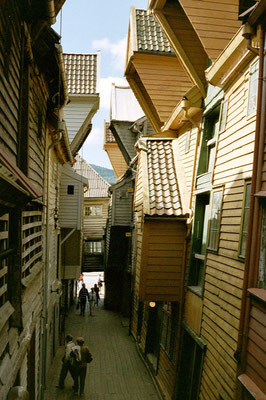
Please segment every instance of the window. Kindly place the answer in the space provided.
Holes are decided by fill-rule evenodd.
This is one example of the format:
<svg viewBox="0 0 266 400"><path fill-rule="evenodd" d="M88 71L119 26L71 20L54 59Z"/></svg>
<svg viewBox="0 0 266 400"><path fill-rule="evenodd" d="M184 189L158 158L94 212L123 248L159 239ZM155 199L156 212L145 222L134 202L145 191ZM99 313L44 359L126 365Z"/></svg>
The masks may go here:
<svg viewBox="0 0 266 400"><path fill-rule="evenodd" d="M259 61L255 62L257 63L252 64L250 68L249 83L248 102L247 114L249 115L255 112L256 108L257 97L258 77L258 73Z"/></svg>
<svg viewBox="0 0 266 400"><path fill-rule="evenodd" d="M240 245L239 256L244 258L245 256L246 251L247 235L248 224L249 214L250 198L251 188L251 183L246 181L245 188L244 204L242 220L241 238Z"/></svg>
<svg viewBox="0 0 266 400"><path fill-rule="evenodd" d="M227 112L228 100L224 100L226 101L223 101L220 114L220 123L219 132L221 132L225 130L226 122Z"/></svg>
<svg viewBox="0 0 266 400"><path fill-rule="evenodd" d="M210 216L209 237L208 245L208 249L216 251L218 250L219 237L220 221L221 214L222 198L222 194L223 194L222 190L215 190L212 194L212 200Z"/></svg>
<svg viewBox="0 0 266 400"><path fill-rule="evenodd" d="M200 386L201 377L203 360L206 344L199 338L189 329L183 331L183 337L181 349L181 353L178 376L179 374L178 383L179 381L178 394L177 399L188 400L193 400L198 399Z"/></svg>
<svg viewBox="0 0 266 400"><path fill-rule="evenodd" d="M93 205L95 206L85 206L85 216L101 216L102 214L102 206L98 205Z"/></svg>
<svg viewBox="0 0 266 400"><path fill-rule="evenodd" d="M178 311L178 303L173 302L171 303L165 303L163 307L162 332L161 330L161 345L171 360L174 361L174 357L176 348L177 336Z"/></svg>
<svg viewBox="0 0 266 400"><path fill-rule="evenodd" d="M68 185L67 190L67 194L72 195L74 194L74 185Z"/></svg>
<svg viewBox="0 0 266 400"><path fill-rule="evenodd" d="M186 138L185 147L185 151L186 153L189 152L190 146L190 140L191 134L191 130L189 129L186 133Z"/></svg>
<svg viewBox="0 0 266 400"><path fill-rule="evenodd" d="M206 250L207 244L207 236L209 216L209 194L205 194L197 195L196 201L195 214L192 237L192 249L190 269L189 276L189 286L200 287L200 292L203 285L203 277L205 261Z"/></svg>
<svg viewBox="0 0 266 400"><path fill-rule="evenodd" d="M102 251L102 245L101 241L85 241L84 244L84 251L86 254L93 253L101 253Z"/></svg>
<svg viewBox="0 0 266 400"><path fill-rule="evenodd" d="M219 127L219 118L220 106L218 106L205 117L203 134L199 164L198 175L214 171L213 170L215 160L216 148L216 143L218 135Z"/></svg>
<svg viewBox="0 0 266 400"><path fill-rule="evenodd" d="M260 256L259 264L258 285L259 288L262 288L266 290L266 204L265 206L264 204L262 221L261 234Z"/></svg>

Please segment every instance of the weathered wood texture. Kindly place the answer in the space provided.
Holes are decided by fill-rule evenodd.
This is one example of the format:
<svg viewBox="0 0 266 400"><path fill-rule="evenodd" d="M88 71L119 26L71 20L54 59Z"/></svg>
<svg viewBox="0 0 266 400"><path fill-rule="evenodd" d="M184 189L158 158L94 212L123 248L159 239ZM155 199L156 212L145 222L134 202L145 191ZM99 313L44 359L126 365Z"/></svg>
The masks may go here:
<svg viewBox="0 0 266 400"><path fill-rule="evenodd" d="M180 62L176 57L152 55L148 54L137 54L134 58L134 66L151 101L157 112L161 122L164 122L168 119L178 102L192 86L192 83Z"/></svg>
<svg viewBox="0 0 266 400"><path fill-rule="evenodd" d="M238 19L238 0L221 0L215 1L205 0L198 2L191 0L180 0L180 3L198 35L210 59L215 60L237 31L241 24L241 23Z"/></svg>
<svg viewBox="0 0 266 400"><path fill-rule="evenodd" d="M266 393L266 307L265 303L256 301L255 299L252 299L252 305L250 315L248 338L247 352L246 359L246 368L245 372L259 388L263 393Z"/></svg>
<svg viewBox="0 0 266 400"><path fill-rule="evenodd" d="M160 347L159 363L158 374L156 379L163 390L164 395L166 400L170 400L173 399L175 386L176 371L176 367L175 366L170 360L163 349L161 348Z"/></svg>
<svg viewBox="0 0 266 400"><path fill-rule="evenodd" d="M101 215L97 216L92 215L88 216L84 215L83 218L83 229L84 239L99 239L103 238L105 226L106 226L106 221L108 216L108 212L109 198L88 198L84 197L84 208L90 206L101 206Z"/></svg>
<svg viewBox="0 0 266 400"><path fill-rule="evenodd" d="M261 190L262 190L266 191L266 135L265 133L264 146L264 156L263 160L262 175L262 185Z"/></svg>
<svg viewBox="0 0 266 400"><path fill-rule="evenodd" d="M179 2L171 3L167 3L167 1L163 11L163 13L176 39L184 50L187 57L202 82L206 81L204 72L207 66L208 57L199 38L197 34L193 28L189 19ZM168 38L171 43L171 38L168 33ZM199 6L197 3L197 9Z"/></svg>
<svg viewBox="0 0 266 400"><path fill-rule="evenodd" d="M65 120L67 124L68 135L70 143L71 143L88 115L91 111L95 103L91 103L86 99L90 96L79 97L71 96L71 102L64 108L65 114Z"/></svg>
<svg viewBox="0 0 266 400"><path fill-rule="evenodd" d="M223 185L224 189L221 218L219 244L218 253L207 252L205 275L205 287L203 301L203 311L201 329L202 338L207 344L207 348L202 377L201 393L200 398L215 398L225 391L230 398L234 397L236 377L236 362L234 355L237 345L244 270L244 264L238 256L239 247L241 238L241 227L243 203L245 186L245 180L252 177L254 141L255 115L247 117L248 75L248 66L243 74L234 81L225 94L225 99L228 99L228 109L225 130L221 132L218 137L217 149L213 180L213 185Z"/></svg>
<svg viewBox="0 0 266 400"><path fill-rule="evenodd" d="M118 178L125 173L126 169L127 169L127 165L117 143L104 143L104 148L107 153L116 176Z"/></svg>
<svg viewBox="0 0 266 400"><path fill-rule="evenodd" d="M123 226L130 226L132 222L132 217L133 195L133 180L126 180L114 186L113 185L112 200L112 225Z"/></svg>
<svg viewBox="0 0 266 400"><path fill-rule="evenodd" d="M183 280L183 271L185 248L185 243L186 227L184 222L172 221L162 220L164 221L154 220L144 220L144 236L142 248L140 275L140 300L167 301L180 301L181 299Z"/></svg>

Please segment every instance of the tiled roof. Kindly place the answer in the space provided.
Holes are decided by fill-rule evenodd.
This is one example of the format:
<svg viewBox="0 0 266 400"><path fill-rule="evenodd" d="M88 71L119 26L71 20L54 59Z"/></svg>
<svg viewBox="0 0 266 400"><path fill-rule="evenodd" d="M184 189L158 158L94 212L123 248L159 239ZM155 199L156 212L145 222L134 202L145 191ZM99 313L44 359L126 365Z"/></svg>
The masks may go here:
<svg viewBox="0 0 266 400"><path fill-rule="evenodd" d="M172 144L172 140L147 140L148 177L149 195L150 211L149 215L158 215L179 216L183 214L177 178L175 168Z"/></svg>
<svg viewBox="0 0 266 400"><path fill-rule="evenodd" d="M109 122L105 122L105 143L116 143L116 140L112 132L109 128L110 124Z"/></svg>
<svg viewBox="0 0 266 400"><path fill-rule="evenodd" d="M146 10L141 10L137 9L136 12L137 39L138 51L151 52L166 53L170 55L174 55L175 54L161 28L159 24L152 15L148 15Z"/></svg>
<svg viewBox="0 0 266 400"><path fill-rule="evenodd" d="M84 193L84 197L97 198L108 198L108 189L110 185L107 181L98 174L80 155L76 155L76 162L73 167L77 173L88 179L88 191Z"/></svg>
<svg viewBox="0 0 266 400"><path fill-rule="evenodd" d="M64 56L65 70L66 74L67 84L69 94L96 94L97 82L97 72L98 54L73 54L65 53Z"/></svg>

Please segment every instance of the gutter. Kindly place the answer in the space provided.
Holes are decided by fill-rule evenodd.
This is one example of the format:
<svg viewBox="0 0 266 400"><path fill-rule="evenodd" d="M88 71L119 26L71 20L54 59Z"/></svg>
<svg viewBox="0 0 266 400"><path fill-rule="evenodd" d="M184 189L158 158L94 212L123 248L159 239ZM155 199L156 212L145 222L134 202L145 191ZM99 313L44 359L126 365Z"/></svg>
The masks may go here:
<svg viewBox="0 0 266 400"><path fill-rule="evenodd" d="M63 50L61 45L59 44L55 44L55 47L57 51L59 60L59 68L62 80L64 97L64 102L61 106L60 108L62 108L66 106L67 103L68 105L69 100L68 93L66 77L64 62L63 55Z"/></svg>

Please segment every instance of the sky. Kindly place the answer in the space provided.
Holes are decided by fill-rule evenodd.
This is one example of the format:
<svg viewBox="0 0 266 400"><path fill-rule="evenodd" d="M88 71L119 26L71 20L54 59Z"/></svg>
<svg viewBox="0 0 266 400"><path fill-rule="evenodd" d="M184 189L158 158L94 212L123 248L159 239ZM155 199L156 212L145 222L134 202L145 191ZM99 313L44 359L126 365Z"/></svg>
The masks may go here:
<svg viewBox="0 0 266 400"><path fill-rule="evenodd" d="M94 53L100 50L100 80L99 84L100 98L100 107L92 120L92 130L79 153L87 162L108 168L112 168L107 154L103 149L103 135L104 119L109 122L110 106L110 92L111 84L115 83L119 85L127 86L128 84L124 77L124 71L127 33L128 31L130 7L133 3L137 9L146 9L149 0L67 0L62 9L62 15L58 14L56 24L52 27L62 36L61 43L63 47L63 52L70 53Z"/></svg>

